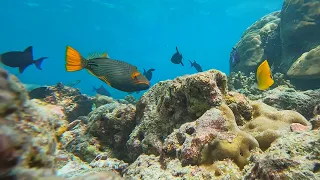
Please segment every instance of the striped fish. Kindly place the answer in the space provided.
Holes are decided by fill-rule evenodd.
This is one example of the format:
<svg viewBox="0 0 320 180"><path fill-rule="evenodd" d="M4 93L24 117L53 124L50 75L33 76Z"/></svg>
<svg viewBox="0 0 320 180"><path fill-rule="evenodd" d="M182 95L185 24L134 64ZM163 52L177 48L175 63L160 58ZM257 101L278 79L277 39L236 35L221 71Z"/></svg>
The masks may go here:
<svg viewBox="0 0 320 180"><path fill-rule="evenodd" d="M150 86L149 80L145 77L138 71L137 67L122 61L118 60L110 59L107 53L99 54L101 53L94 54L90 54L89 58L85 58L77 51L70 46L66 46L66 70L69 72L78 71L83 69L87 69L90 73L109 85L110 86L121 91L132 93L130 92L137 92L148 89Z"/></svg>

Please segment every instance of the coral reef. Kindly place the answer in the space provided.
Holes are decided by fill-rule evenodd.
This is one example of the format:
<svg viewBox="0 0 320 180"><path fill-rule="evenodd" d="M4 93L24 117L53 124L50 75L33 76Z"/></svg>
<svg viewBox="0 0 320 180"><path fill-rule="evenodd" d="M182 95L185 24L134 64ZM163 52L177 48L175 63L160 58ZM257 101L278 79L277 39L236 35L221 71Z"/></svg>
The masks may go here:
<svg viewBox="0 0 320 180"><path fill-rule="evenodd" d="M320 130L316 131L313 131L301 133L288 133L280 138L274 143L271 146L266 152L262 153L258 151L253 154L250 159L250 164L246 167L244 179L320 179Z"/></svg>
<svg viewBox="0 0 320 180"><path fill-rule="evenodd" d="M273 73L279 72L288 75L288 79L300 90L320 88L320 77L319 62L320 36L318 32L320 29L320 13L318 10L320 7L320 2L317 0L310 0L306 1L302 0L285 0L282 7L282 10L271 13L263 17L248 28L243 34L236 47L240 55L240 61L237 65L229 67L231 72L236 72L240 71L247 75L253 72L255 72L258 66L266 58L273 67Z"/></svg>
<svg viewBox="0 0 320 180"><path fill-rule="evenodd" d="M161 151L161 147L164 140L173 130L175 128L186 122L189 122L194 120L201 116L204 112L214 106L218 106L222 103L223 97L227 90L227 80L225 74L215 70L211 70L193 75L184 76L171 80L163 81L156 84L143 95L137 104L136 120L138 124L130 135L130 138L127 144L129 150L130 156L133 160L142 153L152 153L159 154Z"/></svg>
<svg viewBox="0 0 320 180"><path fill-rule="evenodd" d="M272 64L276 61L281 57L281 52L277 49L281 49L278 42L280 35L279 28L278 28L280 21L280 12L276 12L272 13L265 16L248 28L243 34L239 42L235 46L240 54L240 62L234 66L230 66L230 72L234 72L241 71L248 75L251 72L255 72L257 67L266 59ZM277 50L280 52L276 52Z"/></svg>
<svg viewBox="0 0 320 180"><path fill-rule="evenodd" d="M80 116L84 116L88 115L91 110L93 103L91 98L85 95L81 94L81 92L77 89L67 86L65 86L61 83L59 83L55 86L50 86L37 88L29 92L30 98L40 99L41 100L51 104L62 106L67 117L69 121L70 122L71 122L76 119Z"/></svg>
<svg viewBox="0 0 320 180"><path fill-rule="evenodd" d="M288 110L277 111L277 109L260 102L252 102L253 112L253 116L252 120L244 125L243 130L252 134L259 143L259 149L265 150L270 147L271 143L273 142L282 135L286 132L291 132L290 125L294 123L298 123L305 126L309 126L309 129L311 129L310 123L300 114L294 111Z"/></svg>

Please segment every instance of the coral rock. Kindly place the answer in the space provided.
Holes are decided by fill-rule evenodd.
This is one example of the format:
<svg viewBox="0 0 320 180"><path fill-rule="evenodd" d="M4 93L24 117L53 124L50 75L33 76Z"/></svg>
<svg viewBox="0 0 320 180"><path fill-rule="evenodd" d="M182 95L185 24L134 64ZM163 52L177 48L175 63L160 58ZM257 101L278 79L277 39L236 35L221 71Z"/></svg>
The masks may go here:
<svg viewBox="0 0 320 180"><path fill-rule="evenodd" d="M156 84L143 95L137 104L136 120L139 123L130 135L130 138L127 144L128 146L131 159L134 159L143 152L159 154L164 138L172 132L175 127L179 127L183 123L192 121L201 116L204 112L212 107L221 105L223 97L227 90L227 82L226 75L216 70L208 71L192 75L187 75L171 80L163 81Z"/></svg>

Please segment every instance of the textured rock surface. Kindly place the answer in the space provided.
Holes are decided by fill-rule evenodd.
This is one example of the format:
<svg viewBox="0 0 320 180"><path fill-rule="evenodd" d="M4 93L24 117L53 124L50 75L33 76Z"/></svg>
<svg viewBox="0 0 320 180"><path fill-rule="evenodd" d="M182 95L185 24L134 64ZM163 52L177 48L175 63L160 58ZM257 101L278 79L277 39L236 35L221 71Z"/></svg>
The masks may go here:
<svg viewBox="0 0 320 180"><path fill-rule="evenodd" d="M241 174L237 166L229 160L216 162L213 166L182 166L178 159L174 159L169 161L164 164L159 163L160 159L154 155L140 155L136 161L129 166L126 170L125 175L126 179L130 179L134 180L143 179L151 180L156 179L173 179L177 180L190 179L216 179L220 180L225 179L241 179Z"/></svg>
<svg viewBox="0 0 320 180"><path fill-rule="evenodd" d="M311 124L300 114L294 111L289 110L285 110L279 111L272 107L260 102L252 102L253 112L253 118L249 123L245 124L243 130L252 134L259 143L259 149L265 150L270 147L271 143L281 136L285 133L291 131L290 127L292 123L298 123L305 126L309 126L309 129L311 129Z"/></svg>
<svg viewBox="0 0 320 180"><path fill-rule="evenodd" d="M300 91L296 91L296 90L292 88L280 87L275 88L275 89L265 92L262 97L261 100L265 103L273 107L280 109L289 110L293 110L298 112L308 119L312 118L314 116L313 112L315 105L319 103L320 95L320 89L314 90Z"/></svg>
<svg viewBox="0 0 320 180"><path fill-rule="evenodd" d="M192 121L201 116L204 112L212 107L220 105L223 99L223 94L225 94L227 89L227 80L225 74L215 70L211 70L193 75L188 75L179 77L173 80L164 81L158 83L146 92L141 98L137 104L137 108L136 119L138 124L130 135L130 138L127 144L132 160L142 153L152 153L159 154L161 151L161 147L164 140L172 131L183 123Z"/></svg>
<svg viewBox="0 0 320 180"><path fill-rule="evenodd" d="M212 164L216 161L228 158L232 159L240 168L247 164L247 159L250 155L250 150L251 150L259 146L257 141L250 135L242 131L237 127L233 113L224 103L221 107L211 109L205 112L200 118L193 122L183 124L180 128L169 135L164 144L163 153L168 156L179 158L183 165L189 164L193 165L198 164Z"/></svg>
<svg viewBox="0 0 320 180"><path fill-rule="evenodd" d="M283 63L287 71L292 64L305 52L307 52L316 47L320 44L320 34L318 33L320 29L319 18L320 14L319 10L320 6L320 2L317 0L310 0L306 1L302 0L285 0L282 8L281 15L281 23L280 25L281 29L282 51L282 57Z"/></svg>
<svg viewBox="0 0 320 180"><path fill-rule="evenodd" d="M81 92L77 89L71 87L65 86L61 83L59 83L55 86L50 86L37 88L32 91L29 92L30 97L33 98L39 99L48 103L56 105L62 106L67 117L69 122L71 122L76 119L80 116L87 116L91 110L93 103L91 98L85 95L81 94Z"/></svg>
<svg viewBox="0 0 320 180"><path fill-rule="evenodd" d="M255 72L257 67L266 59L272 64L273 62L278 61L281 56L281 53L278 41L280 40L279 28L278 27L280 20L280 12L275 12L265 16L256 22L245 31L242 36L239 42L235 46L240 54L240 62L234 67L230 66L230 71L233 72L241 71L248 75L249 73L253 71ZM280 63L279 61L275 64Z"/></svg>
<svg viewBox="0 0 320 180"><path fill-rule="evenodd" d="M308 52L304 53L292 64L290 68L287 72L287 74L290 78L305 79L319 79L320 77L320 45L315 48L311 50ZM320 9L320 4L319 7Z"/></svg>
<svg viewBox="0 0 320 180"><path fill-rule="evenodd" d="M245 174L245 179L320 179L320 131L314 131L299 133L288 133L280 138L265 152L263 154L260 152L255 153L250 159L251 163L246 167Z"/></svg>

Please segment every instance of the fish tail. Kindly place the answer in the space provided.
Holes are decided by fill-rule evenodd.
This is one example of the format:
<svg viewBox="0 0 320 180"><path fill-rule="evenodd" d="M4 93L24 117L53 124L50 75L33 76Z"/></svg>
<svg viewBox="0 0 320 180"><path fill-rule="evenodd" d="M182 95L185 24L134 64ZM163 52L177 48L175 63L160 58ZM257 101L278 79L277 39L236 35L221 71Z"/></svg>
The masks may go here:
<svg viewBox="0 0 320 180"><path fill-rule="evenodd" d="M96 91L98 89L96 88L92 85L93 89L92 92Z"/></svg>
<svg viewBox="0 0 320 180"><path fill-rule="evenodd" d="M66 69L68 72L77 71L78 71L86 67L86 65L85 58L82 57L80 53L70 46L67 46L66 49Z"/></svg>
<svg viewBox="0 0 320 180"><path fill-rule="evenodd" d="M189 60L189 61L191 65L192 68L194 65L192 62L192 61Z"/></svg>
<svg viewBox="0 0 320 180"><path fill-rule="evenodd" d="M184 66L183 62L181 60L181 65Z"/></svg>
<svg viewBox="0 0 320 180"><path fill-rule="evenodd" d="M33 62L38 69L41 70L42 70L41 65L44 59L47 59L49 57L42 57L34 61Z"/></svg>

